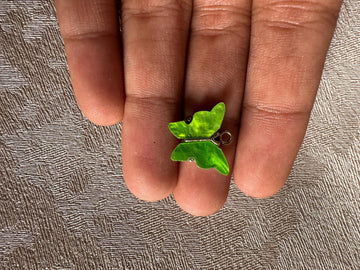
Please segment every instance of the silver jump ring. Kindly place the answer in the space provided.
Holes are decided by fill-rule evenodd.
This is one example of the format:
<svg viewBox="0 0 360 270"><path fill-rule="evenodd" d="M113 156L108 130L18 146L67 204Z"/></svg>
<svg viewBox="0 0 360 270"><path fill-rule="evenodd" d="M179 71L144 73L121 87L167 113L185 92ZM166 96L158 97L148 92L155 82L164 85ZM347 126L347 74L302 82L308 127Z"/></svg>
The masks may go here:
<svg viewBox="0 0 360 270"><path fill-rule="evenodd" d="M220 143L223 145L228 145L230 144L232 140L232 136L230 132L226 130L222 132L219 135L220 139ZM226 138L227 135L228 138L226 139L223 138L225 137Z"/></svg>
<svg viewBox="0 0 360 270"><path fill-rule="evenodd" d="M223 145L228 145L230 144L232 140L232 136L230 132L226 130L221 132L216 132L210 139L212 142L218 146ZM226 139L222 138L225 136L229 137Z"/></svg>

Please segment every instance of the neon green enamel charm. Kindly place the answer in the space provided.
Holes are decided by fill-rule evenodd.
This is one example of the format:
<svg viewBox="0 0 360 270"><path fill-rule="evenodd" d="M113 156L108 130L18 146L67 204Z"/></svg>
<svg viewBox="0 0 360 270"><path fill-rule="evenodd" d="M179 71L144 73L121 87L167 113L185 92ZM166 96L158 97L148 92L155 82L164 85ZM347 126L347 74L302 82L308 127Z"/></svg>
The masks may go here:
<svg viewBox="0 0 360 270"><path fill-rule="evenodd" d="M169 123L169 129L173 135L183 141L173 150L171 157L172 161L196 161L197 166L204 169L214 168L224 175L229 175L229 166L224 154L219 147L221 144L226 145L230 143L232 138L229 131L219 132L225 113L225 104L221 102L214 106L211 111L200 111L195 113L191 119L191 117L184 121L175 122Z"/></svg>

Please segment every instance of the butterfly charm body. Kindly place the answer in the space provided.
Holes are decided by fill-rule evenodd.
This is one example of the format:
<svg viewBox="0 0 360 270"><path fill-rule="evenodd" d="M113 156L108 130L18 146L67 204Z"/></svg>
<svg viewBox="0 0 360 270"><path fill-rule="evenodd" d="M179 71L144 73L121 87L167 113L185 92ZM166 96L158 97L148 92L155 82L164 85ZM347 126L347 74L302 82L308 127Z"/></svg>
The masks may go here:
<svg viewBox="0 0 360 270"><path fill-rule="evenodd" d="M183 140L173 151L171 157L172 161L182 161L195 160L198 167L205 169L215 168L219 172L224 175L229 175L229 166L224 154L218 146L222 144L229 144L231 140L231 134L227 131L219 133L225 113L225 103L220 102L210 111L199 111L194 114L191 120L187 121L183 121L173 122L169 124L169 129L174 136ZM227 140L222 139L225 134L229 137Z"/></svg>

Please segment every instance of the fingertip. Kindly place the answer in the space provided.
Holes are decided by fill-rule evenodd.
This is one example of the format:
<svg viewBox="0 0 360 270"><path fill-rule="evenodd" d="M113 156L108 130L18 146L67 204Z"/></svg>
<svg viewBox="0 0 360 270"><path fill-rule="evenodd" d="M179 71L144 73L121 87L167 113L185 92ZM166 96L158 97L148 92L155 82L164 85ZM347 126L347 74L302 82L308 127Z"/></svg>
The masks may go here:
<svg viewBox="0 0 360 270"><path fill-rule="evenodd" d="M139 199L144 201L153 202L161 200L167 198L172 192L176 183L176 179L168 179L166 180L162 179L160 180L150 175L145 175L140 172L136 175L125 175L124 179L127 186L129 190L133 195Z"/></svg>
<svg viewBox="0 0 360 270"><path fill-rule="evenodd" d="M102 106L94 106L90 107L86 106L80 106L80 109L83 115L91 122L96 125L103 126L109 126L114 125L120 123L123 119L123 106L118 104L105 104Z"/></svg>
<svg viewBox="0 0 360 270"><path fill-rule="evenodd" d="M284 185L287 179L271 176L251 175L243 173L239 173L235 171L234 174L234 181L238 188L249 197L257 198L261 199L270 197L274 195L279 192Z"/></svg>
<svg viewBox="0 0 360 270"><path fill-rule="evenodd" d="M283 187L289 175L304 135L306 127L306 116L302 113L287 114L259 111L244 109L242 119L242 124L238 141L234 170L234 181L241 191L251 197L258 198L266 198L274 195Z"/></svg>
<svg viewBox="0 0 360 270"><path fill-rule="evenodd" d="M222 208L225 203L226 199L222 198L219 200L215 200L210 204L208 204L208 201L204 201L203 199L199 198L199 200L193 200L195 199L187 200L183 198L180 199L181 196L177 196L174 192L174 196L177 203L180 208L187 213L194 216L204 217L205 216L209 216L216 213Z"/></svg>
<svg viewBox="0 0 360 270"><path fill-rule="evenodd" d="M176 201L180 208L186 212L194 216L208 216L217 212L222 208L226 201L229 189L230 177L219 174L215 169L204 170L199 168L194 164L187 162L181 164L179 178L177 185L173 193Z"/></svg>
<svg viewBox="0 0 360 270"><path fill-rule="evenodd" d="M109 61L110 55L99 54L90 53L90 49L85 47L75 57L69 57L68 60L72 84L76 99L80 109L86 118L95 124L103 126L107 126L116 124L122 121L124 112L124 99L125 99L123 75L120 58L116 61ZM71 42L68 45L68 55L74 54ZM98 45L99 48L106 47ZM94 46L95 41L91 46Z"/></svg>
<svg viewBox="0 0 360 270"><path fill-rule="evenodd" d="M163 132L173 117L173 110L172 106L165 103L159 103L149 100L137 100L128 96L126 101L122 135L122 151L124 180L129 190L138 198L145 201L157 201L165 198L171 194L176 185L178 174L178 164L170 159L170 153L175 147L176 141L169 132Z"/></svg>

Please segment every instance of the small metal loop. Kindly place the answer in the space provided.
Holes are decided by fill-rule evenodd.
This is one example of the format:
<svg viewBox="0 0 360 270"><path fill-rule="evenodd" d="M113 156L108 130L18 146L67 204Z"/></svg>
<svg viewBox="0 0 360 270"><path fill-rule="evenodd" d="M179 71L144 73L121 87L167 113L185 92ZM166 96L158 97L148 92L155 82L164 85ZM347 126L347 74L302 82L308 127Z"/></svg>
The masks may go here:
<svg viewBox="0 0 360 270"><path fill-rule="evenodd" d="M218 146L223 145L228 145L230 144L232 140L232 136L230 132L231 131L224 130L226 131L219 132L219 131L214 134L210 139L212 142ZM223 139L224 134L225 135L229 137L228 139Z"/></svg>
<svg viewBox="0 0 360 270"><path fill-rule="evenodd" d="M220 143L223 145L228 145L230 144L232 140L232 136L230 132L231 131L224 130L226 131L221 132L219 135L220 139ZM228 139L224 140L223 137L225 135L229 136L228 137Z"/></svg>
<svg viewBox="0 0 360 270"><path fill-rule="evenodd" d="M214 135L210 138L211 142L218 146L222 145L221 144L220 137L220 132L215 132L217 133L213 134Z"/></svg>

